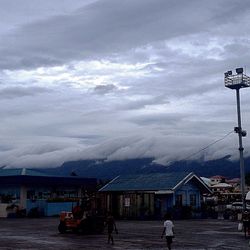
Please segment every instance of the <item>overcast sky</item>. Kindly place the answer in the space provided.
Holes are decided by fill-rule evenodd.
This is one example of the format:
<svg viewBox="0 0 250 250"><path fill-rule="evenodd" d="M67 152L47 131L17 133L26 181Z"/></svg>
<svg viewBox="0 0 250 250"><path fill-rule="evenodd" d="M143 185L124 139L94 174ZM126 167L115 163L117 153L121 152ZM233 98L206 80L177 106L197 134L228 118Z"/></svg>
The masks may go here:
<svg viewBox="0 0 250 250"><path fill-rule="evenodd" d="M220 0L76 0L0 0L0 166L17 167L48 167L61 165L64 161L84 159L105 159L110 160L149 157L154 157L156 162L168 165L171 161L183 159L230 133L237 124L236 103L235 91L224 87L224 72L241 66L250 72L250 1ZM233 159L238 159L238 134L232 133L223 140L194 156L194 158L206 160L219 158L231 154ZM242 128L250 132L250 88L241 89ZM243 139L245 157L250 155L250 141L248 136Z"/></svg>

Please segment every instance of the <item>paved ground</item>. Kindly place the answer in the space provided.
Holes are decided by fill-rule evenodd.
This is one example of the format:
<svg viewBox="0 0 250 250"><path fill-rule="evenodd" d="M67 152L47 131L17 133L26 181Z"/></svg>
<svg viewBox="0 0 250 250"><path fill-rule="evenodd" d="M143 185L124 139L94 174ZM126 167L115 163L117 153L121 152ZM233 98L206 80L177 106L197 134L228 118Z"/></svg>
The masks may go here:
<svg viewBox="0 0 250 250"><path fill-rule="evenodd" d="M108 249L167 249L164 240L160 238L162 230L162 221L118 221L117 223L119 234L115 236L115 243L113 246L107 244L106 234L98 235L80 235L69 233L61 235L57 232L58 218L26 219L0 219L0 250L10 250L14 249L23 250L35 249L44 250L58 249L62 250L93 249L103 250ZM220 249L224 249L228 250L233 249L250 249L249 244L250 238L245 240L243 232L237 232L237 222L218 220L184 220L182 221L174 221L176 234L173 245L173 249L192 249L201 250L205 249L209 250Z"/></svg>

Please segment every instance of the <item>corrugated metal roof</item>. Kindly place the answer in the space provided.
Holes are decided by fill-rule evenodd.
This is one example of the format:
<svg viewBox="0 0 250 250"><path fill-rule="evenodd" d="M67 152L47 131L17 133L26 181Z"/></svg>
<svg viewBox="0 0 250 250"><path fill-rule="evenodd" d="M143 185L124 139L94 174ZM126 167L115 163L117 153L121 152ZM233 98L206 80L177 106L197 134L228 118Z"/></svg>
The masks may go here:
<svg viewBox="0 0 250 250"><path fill-rule="evenodd" d="M18 176L22 175L33 176L52 176L38 171L30 169L22 168L18 168L20 169L0 169L0 176Z"/></svg>
<svg viewBox="0 0 250 250"><path fill-rule="evenodd" d="M172 189L186 177L191 173L183 172L181 173L157 173L138 175L129 175L119 176L100 189L100 191L149 191L164 190L168 190Z"/></svg>
<svg viewBox="0 0 250 250"><path fill-rule="evenodd" d="M16 176L21 175L22 169L0 169L0 176Z"/></svg>
<svg viewBox="0 0 250 250"><path fill-rule="evenodd" d="M42 186L51 186L49 187L56 186L71 186L69 187L75 186L82 187L88 189L95 190L96 188L97 182L96 178L87 178L76 176L55 176L44 173L42 171L38 171L29 169L23 169L19 168L21 169L0 169L0 185L2 186L15 185L19 185Z"/></svg>

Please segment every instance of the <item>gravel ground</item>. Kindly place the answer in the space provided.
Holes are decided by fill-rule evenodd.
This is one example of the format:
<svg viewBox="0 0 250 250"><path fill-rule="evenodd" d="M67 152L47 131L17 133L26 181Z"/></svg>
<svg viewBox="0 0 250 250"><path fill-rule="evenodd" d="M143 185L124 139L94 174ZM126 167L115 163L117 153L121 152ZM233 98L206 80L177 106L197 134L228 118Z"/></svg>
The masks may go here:
<svg viewBox="0 0 250 250"><path fill-rule="evenodd" d="M106 233L99 235L82 235L70 233L62 234L58 234L57 227L59 222L58 218L49 218L33 219L24 218L20 219L0 219L0 249L10 250L14 249L27 250L31 249L50 250L58 249L62 250L93 249L146 249L166 249L165 240L160 238L163 222L161 221L117 221L117 226L119 231L118 235L114 235L115 241L114 245L107 244L107 238ZM227 250L234 249L250 249L249 244L250 237L245 239L243 232L237 232L237 222L222 220L209 220L184 220L174 221L176 235L171 249L192 249L201 250L205 249L210 250L216 249L220 250L223 249Z"/></svg>

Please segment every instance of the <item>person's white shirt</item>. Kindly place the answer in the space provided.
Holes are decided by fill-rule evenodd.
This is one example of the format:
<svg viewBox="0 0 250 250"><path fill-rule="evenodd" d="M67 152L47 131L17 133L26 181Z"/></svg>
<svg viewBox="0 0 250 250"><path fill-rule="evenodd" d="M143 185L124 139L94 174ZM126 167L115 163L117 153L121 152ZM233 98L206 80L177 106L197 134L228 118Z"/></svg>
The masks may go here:
<svg viewBox="0 0 250 250"><path fill-rule="evenodd" d="M172 221L170 220L166 220L165 222L164 220L165 234L167 236L173 236L174 234L173 235L173 230L174 226Z"/></svg>

